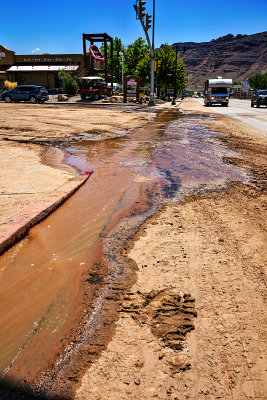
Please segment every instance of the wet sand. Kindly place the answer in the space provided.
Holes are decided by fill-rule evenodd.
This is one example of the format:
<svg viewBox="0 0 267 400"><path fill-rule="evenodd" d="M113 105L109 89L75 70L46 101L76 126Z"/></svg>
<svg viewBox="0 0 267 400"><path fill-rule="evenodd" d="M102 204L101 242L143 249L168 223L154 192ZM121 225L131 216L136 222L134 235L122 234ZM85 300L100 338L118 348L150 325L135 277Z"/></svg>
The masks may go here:
<svg viewBox="0 0 267 400"><path fill-rule="evenodd" d="M117 215L109 226L88 262L91 268L83 271L82 288L84 296L76 305L77 318L72 320L72 326L83 320L87 325L79 325L80 330L67 335L58 347L59 354L65 355L66 364L52 363L49 371L40 379L32 383L36 390L43 392L45 397L72 398L77 387L76 399L160 398L203 399L247 399L264 398L263 355L265 350L264 335L266 331L263 316L264 273L263 262L266 257L264 248L265 186L266 144L251 132L250 139L240 126L234 133L219 119L201 121L194 114L181 124L182 132L188 129L188 135L180 136L179 141L188 145L191 152L184 151L185 167L200 168L208 174L198 186L199 176L194 177L180 162L174 170L169 168L173 160L165 161L172 154L167 152L174 143L177 126L170 126L166 143L159 143L155 156L162 183L148 186L147 190L135 190L129 194L136 203ZM209 172L204 159L195 165L193 144L197 143L199 153L211 153L204 148L210 140L223 164L214 163L215 181L211 187L205 185ZM212 126L213 134L199 138L199 125ZM229 184L224 178L229 170L229 176L244 182ZM187 197L175 194L182 185L186 189ZM101 310L95 317L95 325L89 317L95 309ZM136 182L146 183L147 176L136 176ZM213 141L224 143L224 151ZM158 204L157 199L164 203L155 214ZM94 299L101 302L101 307L95 307ZM15 376L20 367L19 362L13 371ZM90 367L82 379L86 364ZM82 315L83 308L89 315ZM163 151L165 158L159 158Z"/></svg>
<svg viewBox="0 0 267 400"><path fill-rule="evenodd" d="M225 162L244 168L250 179L248 184L234 182L216 190L205 190L187 197L179 203L162 205L155 216L148 220L134 238L128 256L137 268L137 280L118 305L119 315L114 336L99 358L92 364L83 378L81 386L76 393L75 400L125 399L187 399L196 400L221 398L225 400L265 399L267 392L265 367L266 361L266 280L266 139L237 123L221 116L219 119L203 122L215 132L227 135L218 139L237 154L223 156ZM184 103L183 107L190 111L191 101ZM192 112L200 111L197 104L193 104Z"/></svg>
<svg viewBox="0 0 267 400"><path fill-rule="evenodd" d="M5 254L1 259L2 271L1 292L5 302L10 305L6 307L1 303L4 328L1 332L2 352L1 366L6 380L19 383L33 382L50 363L49 378L46 379L45 394L48 390L47 380L52 376L51 391L54 379L51 365L58 365L58 372L64 369L55 355L59 351L63 358L70 362L64 350L73 355L72 359L75 360L74 353L82 343L81 337L84 318L90 319L95 298L95 291L99 289L90 278L90 274L94 274L94 260L88 252L98 239L102 230L112 223L112 219L129 204L135 203L143 184L151 181L153 177L146 176L136 172L143 170L143 164L153 149L142 144L145 137L155 136L154 131L141 128L138 139L120 139L125 145L117 147L109 141L83 146L87 150L85 161L95 153L95 160L98 164L91 181L43 223L33 229L25 240ZM70 376L69 382L75 381L70 364L64 368L65 373ZM105 277L105 264L99 269ZM134 180L133 188L123 193ZM58 391L61 386L57 380L55 384ZM77 344L72 352L72 341ZM75 164L76 168L80 169L84 166ZM101 256L101 251L94 251ZM42 385L39 390L45 390ZM72 327L76 328L72 334ZM106 285L106 280L101 285Z"/></svg>
<svg viewBox="0 0 267 400"><path fill-rule="evenodd" d="M202 197L194 196L178 205L162 206L157 215L143 226L129 255L138 267L137 282L125 295L120 308L120 317L116 325L116 333L107 348L88 370L76 395L75 400L108 398L133 399L209 399L264 399L266 395L266 325L264 297L266 293L264 278L264 267L266 235L262 222L265 215L261 192L239 184L231 187L226 192ZM189 309L185 297L191 301ZM185 307L186 315L181 309L181 305Z"/></svg>
<svg viewBox="0 0 267 400"><path fill-rule="evenodd" d="M4 224L7 219L17 212L30 205L43 199L47 194L67 183L66 191L70 190L76 186L77 171L63 163L64 159L63 152L52 147L39 146L39 143L53 143L63 140L76 140L77 138L89 136L98 139L120 134L124 131L137 126L149 120L154 114L139 113L99 109L81 109L77 107L48 106L42 105L33 106L28 104L9 104L1 103L0 110L1 125L0 130L0 156L1 178L0 211L0 224Z"/></svg>

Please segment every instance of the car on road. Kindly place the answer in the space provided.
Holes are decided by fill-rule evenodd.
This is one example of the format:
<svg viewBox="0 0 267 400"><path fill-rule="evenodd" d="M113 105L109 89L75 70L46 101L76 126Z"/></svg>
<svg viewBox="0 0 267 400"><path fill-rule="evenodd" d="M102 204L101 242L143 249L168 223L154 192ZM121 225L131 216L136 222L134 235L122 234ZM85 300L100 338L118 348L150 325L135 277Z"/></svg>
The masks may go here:
<svg viewBox="0 0 267 400"><path fill-rule="evenodd" d="M109 88L113 87L112 88L113 90L113 94L114 92L118 93L121 89L121 85L117 83L113 83L113 86L111 86L111 83L108 83L107 86Z"/></svg>
<svg viewBox="0 0 267 400"><path fill-rule="evenodd" d="M81 77L77 79L78 83L79 89L78 91L80 95L82 100L86 100L86 97L90 97L94 99L95 100L99 100L101 96L106 95L111 96L112 94L112 88L107 86L107 85L104 79L100 77L93 76L90 76L86 77Z"/></svg>
<svg viewBox="0 0 267 400"><path fill-rule="evenodd" d="M262 105L266 105L267 107L267 90L259 90L254 93L251 100L251 107L254 107L255 104L258 108L259 107Z"/></svg>
<svg viewBox="0 0 267 400"><path fill-rule="evenodd" d="M28 101L33 104L37 103L43 103L49 99L48 93L46 89L42 86L30 85L19 85L13 89L2 93L2 100L3 100L7 103L23 101Z"/></svg>

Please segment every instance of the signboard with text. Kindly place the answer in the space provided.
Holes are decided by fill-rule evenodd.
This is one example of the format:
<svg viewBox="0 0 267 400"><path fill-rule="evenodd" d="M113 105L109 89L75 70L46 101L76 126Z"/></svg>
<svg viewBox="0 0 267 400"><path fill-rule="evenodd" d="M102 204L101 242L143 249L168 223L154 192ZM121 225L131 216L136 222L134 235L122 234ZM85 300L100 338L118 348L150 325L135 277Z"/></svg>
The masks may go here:
<svg viewBox="0 0 267 400"><path fill-rule="evenodd" d="M127 97L136 97L137 91L137 81L133 79L131 79L127 81Z"/></svg>
<svg viewBox="0 0 267 400"><path fill-rule="evenodd" d="M133 76L125 76L124 79L124 83L123 88L124 86L124 91L123 95L124 97L123 101L126 102L127 102L127 98L136 98L136 101L139 101L139 96L140 78L136 76L131 75Z"/></svg>

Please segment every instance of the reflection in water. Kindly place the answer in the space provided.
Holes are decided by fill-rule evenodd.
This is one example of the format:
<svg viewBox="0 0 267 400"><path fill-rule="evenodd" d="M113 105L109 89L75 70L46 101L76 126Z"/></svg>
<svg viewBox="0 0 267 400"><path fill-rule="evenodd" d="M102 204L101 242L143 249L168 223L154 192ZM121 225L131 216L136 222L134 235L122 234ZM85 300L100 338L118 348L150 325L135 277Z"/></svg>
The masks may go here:
<svg viewBox="0 0 267 400"><path fill-rule="evenodd" d="M161 188L162 197L166 199L177 199L182 191L203 186L209 187L224 183L231 179L247 180L244 172L239 168L223 162L222 157L233 154L221 145L216 134L210 132L204 127L191 121L177 119L177 113L168 112L156 118L154 122L124 137L100 142L87 142L68 144L64 147L66 154L66 162L82 171L94 169L94 173L84 186L62 206L42 223L31 230L27 238L1 257L0 291L1 295L0 326L1 357L0 366L1 375L8 373L19 379L41 367L43 361L60 337L62 328L67 320L75 298L79 281L91 251L101 233L123 209L131 204L142 190L157 182ZM169 121L166 131L164 128Z"/></svg>
<svg viewBox="0 0 267 400"><path fill-rule="evenodd" d="M237 180L244 182L248 182L248 178L245 171L241 168L228 163L224 162L223 158L236 156L236 153L226 148L219 139L222 135L211 131L201 123L190 123L202 119L196 116L194 118L190 118L177 119L169 123L166 129L165 134L158 144L153 154L153 161L170 182L173 188L171 192L173 200L178 200L186 193L190 190L195 192L200 188L212 189L216 187L225 185L228 181Z"/></svg>

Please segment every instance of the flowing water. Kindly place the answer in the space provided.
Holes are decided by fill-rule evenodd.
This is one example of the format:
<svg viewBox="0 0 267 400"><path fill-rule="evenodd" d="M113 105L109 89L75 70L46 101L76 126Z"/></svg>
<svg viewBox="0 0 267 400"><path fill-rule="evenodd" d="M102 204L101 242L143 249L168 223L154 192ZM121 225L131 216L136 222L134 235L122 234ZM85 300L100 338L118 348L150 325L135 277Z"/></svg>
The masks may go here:
<svg viewBox="0 0 267 400"><path fill-rule="evenodd" d="M94 141L69 144L64 146L67 163L74 166L81 171L95 170L89 180L62 206L43 222L32 229L26 239L15 246L0 258L0 349L1 353L0 370L2 376L12 376L17 380L17 371L11 374L19 359L23 361L24 369L20 378L31 371L37 371L42 362L52 350L66 322L78 292L79 281L89 257L101 234L123 210L134 202L143 190L158 184L161 194L155 194L155 198L160 195L162 201L179 200L186 190L197 190L201 188L214 188L231 180L248 181L245 173L239 168L223 162L223 157L234 155L217 140L219 135L206 129L200 117L180 119L177 112L164 112L151 123L121 138L103 141ZM31 354L24 357L28 348L32 348Z"/></svg>

